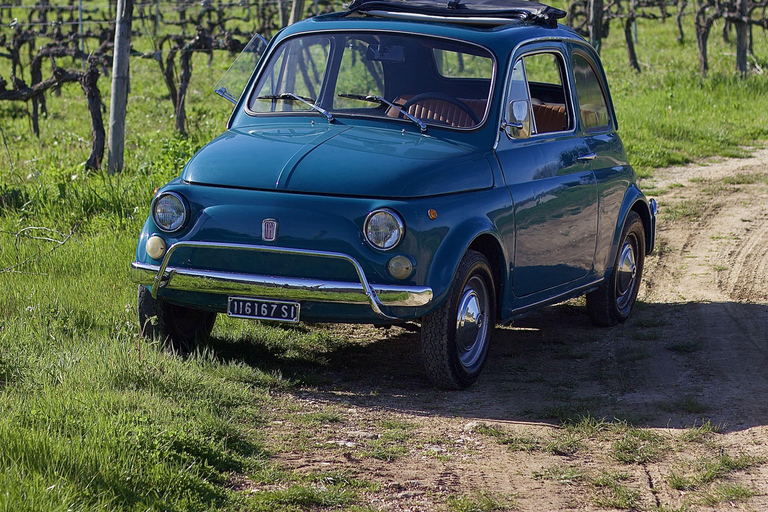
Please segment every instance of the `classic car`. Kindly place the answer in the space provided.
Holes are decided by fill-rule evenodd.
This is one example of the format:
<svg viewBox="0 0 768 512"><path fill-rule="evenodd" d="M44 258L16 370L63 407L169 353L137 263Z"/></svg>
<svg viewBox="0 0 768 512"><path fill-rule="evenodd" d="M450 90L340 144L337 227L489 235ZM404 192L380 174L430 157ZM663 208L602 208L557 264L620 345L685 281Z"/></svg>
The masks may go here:
<svg viewBox="0 0 768 512"><path fill-rule="evenodd" d="M617 130L618 125L600 56L580 35L556 22L566 13L542 4L517 0L355 0L347 11L314 17L287 27L274 36L259 57L263 39L255 38L216 90L236 104L225 132L198 152L175 179L157 191L139 240L130 276L138 285L138 313L144 336L164 340L177 350L188 351L210 334L217 314L264 321L392 324L420 323L423 361L430 379L441 388L463 388L475 383L482 372L495 326L564 300L586 294L586 308L593 323L608 326L626 321L635 304L646 255L654 248L656 204L640 191Z"/></svg>

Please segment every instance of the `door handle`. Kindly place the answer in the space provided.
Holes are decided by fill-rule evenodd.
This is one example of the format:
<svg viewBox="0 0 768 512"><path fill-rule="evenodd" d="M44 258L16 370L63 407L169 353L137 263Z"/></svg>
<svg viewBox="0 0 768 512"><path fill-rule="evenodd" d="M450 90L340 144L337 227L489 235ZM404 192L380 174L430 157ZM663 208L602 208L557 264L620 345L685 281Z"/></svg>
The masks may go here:
<svg viewBox="0 0 768 512"><path fill-rule="evenodd" d="M582 155L578 157L577 158L578 161L585 162L590 161L595 159L597 155L594 153L587 153L589 154Z"/></svg>

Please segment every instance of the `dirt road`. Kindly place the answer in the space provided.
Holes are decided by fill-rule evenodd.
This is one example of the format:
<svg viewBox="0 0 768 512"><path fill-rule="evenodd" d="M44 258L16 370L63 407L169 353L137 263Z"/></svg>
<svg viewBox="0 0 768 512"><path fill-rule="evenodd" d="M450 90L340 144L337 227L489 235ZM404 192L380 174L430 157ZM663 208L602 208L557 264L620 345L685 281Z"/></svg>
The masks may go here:
<svg viewBox="0 0 768 512"><path fill-rule="evenodd" d="M641 185L661 205L656 253L647 260L643 287L636 310L627 324L603 330L590 325L582 301L571 301L496 330L488 365L478 384L464 392L444 392L433 389L422 373L417 334L396 327L388 331L336 328L361 340L358 346L328 355L332 370L323 383L290 396L302 414L332 414L307 430L293 415L274 419L276 447L281 463L305 471L341 470L380 484L380 490L366 494L367 505L376 510L460 510L461 496L478 510L599 510L615 508L642 510L768 510L768 150L759 150L750 158L661 170Z"/></svg>

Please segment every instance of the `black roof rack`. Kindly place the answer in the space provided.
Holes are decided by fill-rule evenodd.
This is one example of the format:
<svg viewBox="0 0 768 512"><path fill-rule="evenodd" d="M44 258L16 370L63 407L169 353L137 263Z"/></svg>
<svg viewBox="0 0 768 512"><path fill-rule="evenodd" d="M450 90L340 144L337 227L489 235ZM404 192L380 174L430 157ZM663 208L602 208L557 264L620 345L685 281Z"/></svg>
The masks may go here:
<svg viewBox="0 0 768 512"><path fill-rule="evenodd" d="M537 2L522 0L353 0L348 9L348 14L357 12L373 15L412 19L425 19L459 23L490 25L499 25L514 20L529 21L542 25L556 27L558 19L564 18L567 12Z"/></svg>

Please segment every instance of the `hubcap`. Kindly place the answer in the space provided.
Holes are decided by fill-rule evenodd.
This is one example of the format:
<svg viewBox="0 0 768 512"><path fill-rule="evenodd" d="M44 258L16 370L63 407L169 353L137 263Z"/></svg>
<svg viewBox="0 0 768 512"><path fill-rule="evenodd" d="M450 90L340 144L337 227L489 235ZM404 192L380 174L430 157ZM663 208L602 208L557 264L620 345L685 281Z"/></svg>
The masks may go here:
<svg viewBox="0 0 768 512"><path fill-rule="evenodd" d="M473 276L467 283L460 298L457 316L456 336L459 359L463 367L471 371L474 366L481 360L484 352L488 329L487 317L489 304L488 292L484 280L477 276Z"/></svg>
<svg viewBox="0 0 768 512"><path fill-rule="evenodd" d="M616 302L619 309L625 309L631 302L635 286L637 274L637 270L634 243L633 245L629 239L624 241L618 261L618 272L616 280Z"/></svg>

